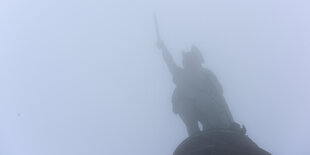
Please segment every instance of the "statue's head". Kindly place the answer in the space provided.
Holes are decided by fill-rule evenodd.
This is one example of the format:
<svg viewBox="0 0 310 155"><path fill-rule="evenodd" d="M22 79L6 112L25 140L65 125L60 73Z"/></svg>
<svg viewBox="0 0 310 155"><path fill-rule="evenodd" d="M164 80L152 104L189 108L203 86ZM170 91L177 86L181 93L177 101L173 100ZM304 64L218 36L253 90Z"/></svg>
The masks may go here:
<svg viewBox="0 0 310 155"><path fill-rule="evenodd" d="M201 67L201 66L204 61L203 57L200 51L196 46L192 46L191 50L188 52L183 52L183 67L186 68L194 68Z"/></svg>

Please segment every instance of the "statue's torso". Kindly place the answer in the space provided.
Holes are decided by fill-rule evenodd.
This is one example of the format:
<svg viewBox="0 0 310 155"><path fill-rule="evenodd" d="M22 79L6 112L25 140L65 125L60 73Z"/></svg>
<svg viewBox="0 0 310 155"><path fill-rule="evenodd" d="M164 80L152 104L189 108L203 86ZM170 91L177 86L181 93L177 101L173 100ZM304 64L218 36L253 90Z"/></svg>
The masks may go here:
<svg viewBox="0 0 310 155"><path fill-rule="evenodd" d="M183 104L191 104L200 108L209 109L210 106L214 107L214 106L218 107L218 110L225 109L220 107L225 104L226 104L221 91L218 91L221 89L219 84L214 79L215 77L212 72L206 69L202 68L198 70L188 70L182 69L175 75L173 80L176 85L172 98L173 105L177 111L183 107L188 107Z"/></svg>
<svg viewBox="0 0 310 155"><path fill-rule="evenodd" d="M201 96L222 96L221 92L218 92L217 84L212 79L212 74L209 70L202 68L201 69L193 70L187 70L183 69L178 72L174 77L173 79L175 84L176 84L175 93L177 96L181 96L186 98L190 98L194 99Z"/></svg>

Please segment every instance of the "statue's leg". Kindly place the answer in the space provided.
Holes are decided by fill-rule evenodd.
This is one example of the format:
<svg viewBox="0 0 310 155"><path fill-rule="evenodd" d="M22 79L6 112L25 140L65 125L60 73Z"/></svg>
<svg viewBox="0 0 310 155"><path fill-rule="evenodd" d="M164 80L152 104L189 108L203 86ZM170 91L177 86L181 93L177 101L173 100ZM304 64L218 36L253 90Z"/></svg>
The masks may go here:
<svg viewBox="0 0 310 155"><path fill-rule="evenodd" d="M203 124L203 130L214 129L218 129L229 128L230 124L231 124L231 120L228 116L225 110L220 107L221 106L213 105L215 106L210 106L210 109L207 109L205 113L203 113L203 117L202 117L204 121L208 123L207 124L205 127Z"/></svg>
<svg viewBox="0 0 310 155"><path fill-rule="evenodd" d="M185 107L182 107L182 111L179 114L179 115L184 123L185 123L187 130L189 136L190 136L196 133L200 132L200 130L198 124L198 118L196 110L194 107L194 105L188 103L183 106Z"/></svg>
<svg viewBox="0 0 310 155"><path fill-rule="evenodd" d="M197 102L196 102L198 109L200 115L199 120L201 123L203 127L203 130L215 129L220 128L228 128L229 125L231 121L225 112L226 109L221 104L214 101L209 98L202 96L198 98L197 97Z"/></svg>
<svg viewBox="0 0 310 155"><path fill-rule="evenodd" d="M208 107L209 98L208 98L204 96L200 96L196 98L196 100L195 104L197 108L198 119L199 121L202 125L202 130L208 130L213 128L213 122L210 117L210 114L216 109L211 109L209 105ZM213 117L212 114L211 117Z"/></svg>
<svg viewBox="0 0 310 155"><path fill-rule="evenodd" d="M199 120L202 125L202 130L204 131L210 129L210 126L207 119L203 117L205 117L205 116L201 114L200 116L201 116Z"/></svg>

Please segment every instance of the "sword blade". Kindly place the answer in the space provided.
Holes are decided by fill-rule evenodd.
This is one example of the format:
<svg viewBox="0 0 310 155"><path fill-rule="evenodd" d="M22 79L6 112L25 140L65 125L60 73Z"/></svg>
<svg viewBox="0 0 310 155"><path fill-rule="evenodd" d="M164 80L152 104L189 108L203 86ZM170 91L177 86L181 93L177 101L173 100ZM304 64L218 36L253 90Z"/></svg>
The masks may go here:
<svg viewBox="0 0 310 155"><path fill-rule="evenodd" d="M157 40L160 41L161 39L159 29L157 16L158 15L154 14L154 21L156 33Z"/></svg>

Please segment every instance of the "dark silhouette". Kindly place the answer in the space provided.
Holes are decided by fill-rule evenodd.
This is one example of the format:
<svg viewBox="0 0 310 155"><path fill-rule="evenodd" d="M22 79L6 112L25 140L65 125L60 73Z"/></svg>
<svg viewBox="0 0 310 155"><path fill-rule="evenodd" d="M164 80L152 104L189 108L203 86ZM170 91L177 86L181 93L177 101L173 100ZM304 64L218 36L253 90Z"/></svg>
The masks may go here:
<svg viewBox="0 0 310 155"><path fill-rule="evenodd" d="M199 133L185 139L176 149L172 155L271 155L270 153L261 148L257 145L247 136L242 133L229 130L218 130L214 131L208 131Z"/></svg>
<svg viewBox="0 0 310 155"><path fill-rule="evenodd" d="M189 52L183 52L183 67L177 66L170 53L161 39L158 25L156 15L154 15L157 40L157 45L160 50L162 50L164 60L173 76L173 80L176 86L172 96L173 112L179 115L185 124L189 135L176 149L173 155L254 155L271 155L270 153L257 146L246 134L246 130L244 126L240 127L240 125L234 121L227 104L223 96L223 90L215 75L209 70L203 67L202 64L204 61L202 55L197 47L193 46ZM200 129L198 123L202 124L202 132Z"/></svg>
<svg viewBox="0 0 310 155"><path fill-rule="evenodd" d="M157 44L158 48L162 51L164 59L167 65L169 70L173 76L173 80L176 86L172 98L173 108L173 112L179 115L185 124L189 135L192 135L196 133L200 132L198 123L200 122L202 124L203 130L224 129L231 128L234 124L233 119L225 100L223 96L223 90L218 80L214 74L209 70L201 66L204 61L202 55L197 47L193 46L189 52L183 52L183 67L177 66L172 57L172 56L164 44L160 39Z"/></svg>

